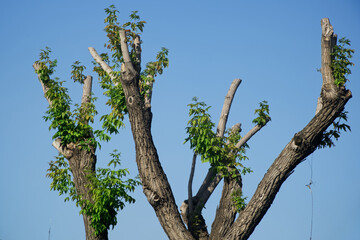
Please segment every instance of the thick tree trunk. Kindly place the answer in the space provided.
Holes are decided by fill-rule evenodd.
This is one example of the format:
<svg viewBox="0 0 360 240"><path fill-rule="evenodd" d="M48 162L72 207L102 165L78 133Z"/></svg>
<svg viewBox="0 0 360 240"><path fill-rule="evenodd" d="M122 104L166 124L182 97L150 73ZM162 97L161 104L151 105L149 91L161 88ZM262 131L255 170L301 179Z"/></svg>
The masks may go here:
<svg viewBox="0 0 360 240"><path fill-rule="evenodd" d="M129 52L125 40L125 32L120 30L121 48L125 62L122 67L121 83L123 87L133 136L135 144L136 156L136 160L143 187L143 191L152 207L153 207L161 225L170 239L194 239L186 228L181 218L169 183L160 163L158 155L151 134L151 126L152 114L150 108L146 108L140 95L138 83L139 81L139 69L135 70L129 56Z"/></svg>
<svg viewBox="0 0 360 240"><path fill-rule="evenodd" d="M72 152L72 156L68 158L69 163L73 177L73 181L75 185L76 190L79 195L81 195L82 200L87 200L93 202L89 189L91 185L91 182L88 175L95 174L96 159L96 155L94 154L94 150L90 151L84 149L80 150L78 147L74 147ZM88 215L82 214L85 228L86 236L86 240L108 240L108 234L106 229L101 235L95 235L95 231L91 225L91 219ZM80 207L83 208L83 206Z"/></svg>

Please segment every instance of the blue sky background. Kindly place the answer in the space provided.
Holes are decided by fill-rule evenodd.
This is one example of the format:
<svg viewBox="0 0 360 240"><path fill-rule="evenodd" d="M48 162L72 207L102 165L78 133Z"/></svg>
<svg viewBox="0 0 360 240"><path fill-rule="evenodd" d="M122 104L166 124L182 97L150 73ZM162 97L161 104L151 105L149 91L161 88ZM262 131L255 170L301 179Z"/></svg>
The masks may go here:
<svg viewBox="0 0 360 240"><path fill-rule="evenodd" d="M234 78L242 78L230 115L228 127L241 121L244 135L252 127L253 111L261 100L269 100L272 121L249 142L248 165L254 172L244 177L244 195L251 197L267 169L294 134L302 129L314 115L317 100L321 88L320 59L321 18L328 17L339 37L345 36L350 39L355 50L353 73L347 86L354 95L346 107L352 132L343 134L335 148L316 151L308 160L299 165L280 190L272 206L249 239L287 239L298 240L309 239L311 212L311 193L305 185L309 183L311 162L313 169L314 222L313 227L313 239L344 240L358 239L360 235L360 173L359 149L360 121L359 101L360 89L360 4L357 0L249 1L90 1L70 0L56 1L17 1L3 1L0 5L0 70L0 99L2 112L0 122L0 240L33 240L48 239L48 232L51 225L51 240L85 239L82 217L73 203L64 203L57 193L49 190L50 180L45 177L48 164L58 152L51 146L53 132L48 132L48 124L41 119L48 106L32 66L42 48L49 46L53 50L52 57L58 59L57 75L62 80L70 80L71 63L78 60L87 66L86 74L96 75L92 72L91 57L87 49L90 45L102 53L106 37L103 30L104 8L114 3L120 11L122 22L126 21L132 10L138 10L142 18L148 22L142 37L143 62L152 61L162 46L169 49L170 66L156 82L153 98L153 136L164 169L171 184L178 206L186 198L188 178L192 155L188 145L184 144L188 105L194 95L211 105L213 120L217 122L228 87ZM109 234L111 239L167 239L153 211L140 188L134 193L137 203L126 207L118 216L118 225ZM122 153L123 167L129 168L133 176L138 175L134 157L134 146L127 120L125 129L98 152L98 166L104 166L109 160L108 154L117 147ZM210 228L220 193L220 188L206 206L204 213ZM68 81L66 85L75 103L81 100L81 86ZM201 183L208 168L208 164L197 164L195 188ZM98 108L100 115L107 111L99 87L95 84L93 92L99 97Z"/></svg>

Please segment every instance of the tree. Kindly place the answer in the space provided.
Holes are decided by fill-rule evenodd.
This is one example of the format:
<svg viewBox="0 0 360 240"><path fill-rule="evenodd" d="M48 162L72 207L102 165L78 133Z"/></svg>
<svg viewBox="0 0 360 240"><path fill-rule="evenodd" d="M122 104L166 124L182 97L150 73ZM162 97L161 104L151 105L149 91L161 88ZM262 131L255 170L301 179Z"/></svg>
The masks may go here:
<svg viewBox="0 0 360 240"><path fill-rule="evenodd" d="M349 126L340 121L348 119L344 108L348 100L352 97L351 91L346 89L345 85L347 81L346 75L351 73L349 66L353 64L349 61L354 51L346 48L350 41L342 38L337 46L337 37L327 17L321 20L322 33L321 46L322 63L321 70L323 81L315 115L307 125L293 137L272 164L258 186L256 191L247 204L242 194L242 175L250 171L240 163L246 157L244 154L249 140L270 121L269 107L266 101L260 102L260 108L254 111L259 115L254 121L255 127L243 136L240 136L241 125L237 124L226 131L226 126L233 98L241 80L237 78L233 81L227 94L216 130L208 111L209 107L195 98L189 109L190 119L187 126L188 140L194 152L188 187L188 197L182 204L179 212L169 183L163 170L152 138L151 127L152 120L151 103L152 91L155 77L168 65L167 48L160 51L155 62L148 63L144 71L141 71L141 44L140 35L145 24L134 11L130 17L133 21L120 25L117 19L117 10L112 6L106 10L108 15L105 30L109 38L107 46L113 55L100 54L93 48L88 48L95 61L94 71L98 73L101 85L109 99L108 104L112 109L111 113L102 117L103 131L90 131L83 119L95 114L94 107L83 107L78 110L75 129L80 126L81 131L68 131L54 136L56 139L53 145L68 159L74 180L76 191L92 204L92 192L87 191L86 186L91 186L92 182L88 182L86 175L89 171L95 172L95 165L94 154L97 143L96 138L110 140L106 133L117 133L125 114L128 114L135 146L136 160L144 194L154 210L169 239L247 239L270 207L281 186L299 164L318 148L334 146L333 140L338 139L342 130L350 130ZM215 219L209 232L202 214L202 209L222 179L224 181L223 188ZM193 195L192 182L197 156L204 162L209 162L211 167L197 193ZM47 92L54 87L46 85L52 70L52 62L43 57L50 64L47 68L37 66L42 62L37 62L34 66L38 74L51 109L54 101ZM91 162L91 167L87 166L85 171L76 166L74 162ZM95 218L83 211L85 227ZM68 104L63 110L59 110L60 120L69 120L61 115L68 112ZM61 132L63 125L59 124L52 126ZM94 231L87 231L87 238L91 239ZM83 176L83 182L77 182L77 176ZM81 208L86 209L86 204L80 202ZM331 124L335 129L327 130ZM77 64L73 69L80 69ZM67 152L72 149L72 156ZM45 70L45 76L41 71Z"/></svg>

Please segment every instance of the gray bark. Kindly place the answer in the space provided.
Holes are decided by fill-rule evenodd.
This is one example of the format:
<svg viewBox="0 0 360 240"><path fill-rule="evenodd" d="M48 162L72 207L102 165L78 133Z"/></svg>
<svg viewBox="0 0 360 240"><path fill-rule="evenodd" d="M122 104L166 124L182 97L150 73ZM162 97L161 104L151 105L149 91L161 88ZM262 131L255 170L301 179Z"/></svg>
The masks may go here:
<svg viewBox="0 0 360 240"><path fill-rule="evenodd" d="M148 201L154 209L158 219L169 239L194 239L191 234L186 228L181 218L170 186L166 176L161 166L157 152L151 134L151 119L152 114L150 108L145 108L144 103L140 95L139 88L139 81L140 73L134 67L129 56L129 52L126 40L125 31L120 30L121 45L121 49L124 59L122 66L120 80L124 91L133 138L135 143L136 161L138 166L139 174L142 184L144 193ZM95 59L100 65L103 61L97 57ZM90 52L94 56L94 50ZM141 59L139 55L138 59Z"/></svg>

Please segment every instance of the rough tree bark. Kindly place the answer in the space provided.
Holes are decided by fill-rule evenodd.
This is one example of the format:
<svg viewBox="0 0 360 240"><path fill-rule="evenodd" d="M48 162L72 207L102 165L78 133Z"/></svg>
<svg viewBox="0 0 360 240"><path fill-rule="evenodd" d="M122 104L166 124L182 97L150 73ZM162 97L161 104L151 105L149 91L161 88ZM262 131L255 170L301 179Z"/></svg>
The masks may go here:
<svg viewBox="0 0 360 240"><path fill-rule="evenodd" d="M336 43L336 36L327 18L321 20L322 32L322 67L323 83L315 116L300 132L296 133L270 167L265 175L247 206L238 215L234 209L231 200L231 194L235 191L241 190L242 185L240 176L236 178L225 178L222 194L210 235L208 233L206 224L201 215L201 210L223 177L211 168L196 195L192 197L191 181L189 184L189 193L188 200L183 203L181 208L183 220L182 220L173 196L171 188L159 160L158 154L152 139L151 130L152 113L150 104L145 104L140 95L138 83L140 74L140 63L141 55L140 41L137 42L137 61L133 63L130 58L124 30L120 31L121 49L124 60L120 80L124 90L132 132L135 144L136 158L140 176L143 186L143 191L154 210L161 224L169 239L247 239L270 207L282 184L302 161L317 148L322 138L323 133L343 110L346 103L351 97L351 92L343 87L336 87L330 66L332 49ZM226 97L217 132L218 136L223 136L232 100L241 80L235 79ZM111 70L93 48L88 48L93 57L111 77ZM237 147L241 147L257 132L264 126L257 125L237 143ZM195 228L190 225L194 221L193 217L198 217L200 226ZM147 99L146 103L150 103L151 99ZM194 168L190 175L193 176ZM189 226L185 226L184 222Z"/></svg>
<svg viewBox="0 0 360 240"><path fill-rule="evenodd" d="M145 106L140 94L139 87L140 68L134 66L130 58L124 30L120 30L121 49L124 60L122 67L120 81L124 91L133 136L135 144L136 156L136 160L143 188L143 191L146 196L148 201L154 209L157 216L166 233L170 239L193 239L192 235L186 228L181 218L169 183L160 163L156 148L153 142L151 132L151 125L152 115L150 106ZM97 53L94 48L88 48L93 57L105 70L108 66ZM137 58L140 62L140 50ZM111 70L107 74L112 75Z"/></svg>
<svg viewBox="0 0 360 240"><path fill-rule="evenodd" d="M73 177L73 181L75 185L76 192L81 195L83 200L88 200L91 202L93 202L91 195L88 188L92 184L87 176L95 173L96 161L95 148L89 145L90 151L84 148L80 149L77 145L77 143L70 143L65 146L61 143L61 139L57 137L54 141L52 145L68 160L69 164ZM91 218L82 213L85 228L86 238L88 240L108 240L108 233L106 229L101 235L95 235L95 230L91 226ZM81 104L85 107L91 100L92 80L92 76L87 76L84 80L82 100ZM44 95L51 107L52 104L51 100L45 96L49 88L40 78L39 74L38 76L44 93ZM40 65L34 62L33 66L35 70L40 70ZM89 123L83 118L82 122L85 124ZM92 137L92 132L88 134Z"/></svg>

